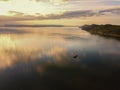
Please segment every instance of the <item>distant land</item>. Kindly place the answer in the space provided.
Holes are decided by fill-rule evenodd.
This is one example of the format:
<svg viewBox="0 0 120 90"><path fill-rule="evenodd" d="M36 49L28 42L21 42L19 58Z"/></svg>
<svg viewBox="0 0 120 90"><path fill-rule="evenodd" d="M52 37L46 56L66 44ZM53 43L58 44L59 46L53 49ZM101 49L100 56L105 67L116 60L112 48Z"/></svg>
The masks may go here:
<svg viewBox="0 0 120 90"><path fill-rule="evenodd" d="M110 25L112 24L100 25L93 24L91 25L84 25L79 28L83 28L81 29L85 30L93 34L97 34L103 36L109 37L120 38L120 25Z"/></svg>
<svg viewBox="0 0 120 90"><path fill-rule="evenodd" d="M64 27L64 25L28 25L16 24L7 24L3 26L8 27Z"/></svg>
<svg viewBox="0 0 120 90"><path fill-rule="evenodd" d="M108 37L120 38L120 25L113 25L109 24L101 25L94 24L90 25L76 26L71 26L57 25L52 24L48 25L38 25L40 24L35 25L31 25L17 24L7 24L3 26L6 27L77 27L82 28L82 29L87 31L93 34L95 34Z"/></svg>

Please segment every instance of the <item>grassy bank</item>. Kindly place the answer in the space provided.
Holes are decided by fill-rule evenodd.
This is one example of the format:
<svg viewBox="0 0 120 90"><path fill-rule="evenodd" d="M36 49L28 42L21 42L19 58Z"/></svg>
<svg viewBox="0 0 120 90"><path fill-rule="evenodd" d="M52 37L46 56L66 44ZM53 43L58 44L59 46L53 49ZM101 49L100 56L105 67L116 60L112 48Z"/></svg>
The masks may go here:
<svg viewBox="0 0 120 90"><path fill-rule="evenodd" d="M120 38L120 25L112 25L108 24L104 25L99 25L94 24L90 25L86 25L79 27L82 28L84 30L85 30L93 34L96 34L109 37L113 37Z"/></svg>

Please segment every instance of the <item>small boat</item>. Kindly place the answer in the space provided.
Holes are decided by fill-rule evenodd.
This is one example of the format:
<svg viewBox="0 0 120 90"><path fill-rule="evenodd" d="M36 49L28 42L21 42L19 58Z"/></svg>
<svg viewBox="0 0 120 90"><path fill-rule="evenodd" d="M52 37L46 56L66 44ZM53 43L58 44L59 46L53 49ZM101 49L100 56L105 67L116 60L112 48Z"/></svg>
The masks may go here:
<svg viewBox="0 0 120 90"><path fill-rule="evenodd" d="M77 58L79 56L77 54L73 56L73 58Z"/></svg>

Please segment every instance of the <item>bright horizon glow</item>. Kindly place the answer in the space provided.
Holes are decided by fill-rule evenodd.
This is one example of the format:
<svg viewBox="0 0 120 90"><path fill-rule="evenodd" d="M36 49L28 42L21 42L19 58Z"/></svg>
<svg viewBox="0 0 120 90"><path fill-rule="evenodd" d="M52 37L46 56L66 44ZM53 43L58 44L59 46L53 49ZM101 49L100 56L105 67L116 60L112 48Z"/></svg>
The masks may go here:
<svg viewBox="0 0 120 90"><path fill-rule="evenodd" d="M18 0L14 1L16 0L10 0L12 1L4 2L0 2L0 7L3 7L1 8L0 9L0 13L1 15L5 15L9 16L10 15L11 17L11 13L9 13L9 11L13 11L20 12L31 15L36 15L36 13L40 13L41 15L52 14L52 13L59 14L64 11L65 11L65 10L57 6L50 4L52 3L40 2L26 0L22 1L24 0ZM55 2L57 5L63 2L62 0L57 1L59 2Z"/></svg>

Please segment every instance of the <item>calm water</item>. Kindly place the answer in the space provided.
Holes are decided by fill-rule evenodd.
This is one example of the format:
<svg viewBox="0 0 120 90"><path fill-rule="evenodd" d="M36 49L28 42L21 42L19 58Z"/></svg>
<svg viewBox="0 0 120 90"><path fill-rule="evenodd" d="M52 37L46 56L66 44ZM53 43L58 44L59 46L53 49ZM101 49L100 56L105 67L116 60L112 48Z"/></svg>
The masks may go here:
<svg viewBox="0 0 120 90"><path fill-rule="evenodd" d="M76 27L64 27L59 28L55 27L43 28L9 28L1 27L0 30L0 86L0 90L70 90L68 89L77 90L120 90L119 83L120 85L120 41L113 39L109 39L95 35L91 35L91 34Z"/></svg>

